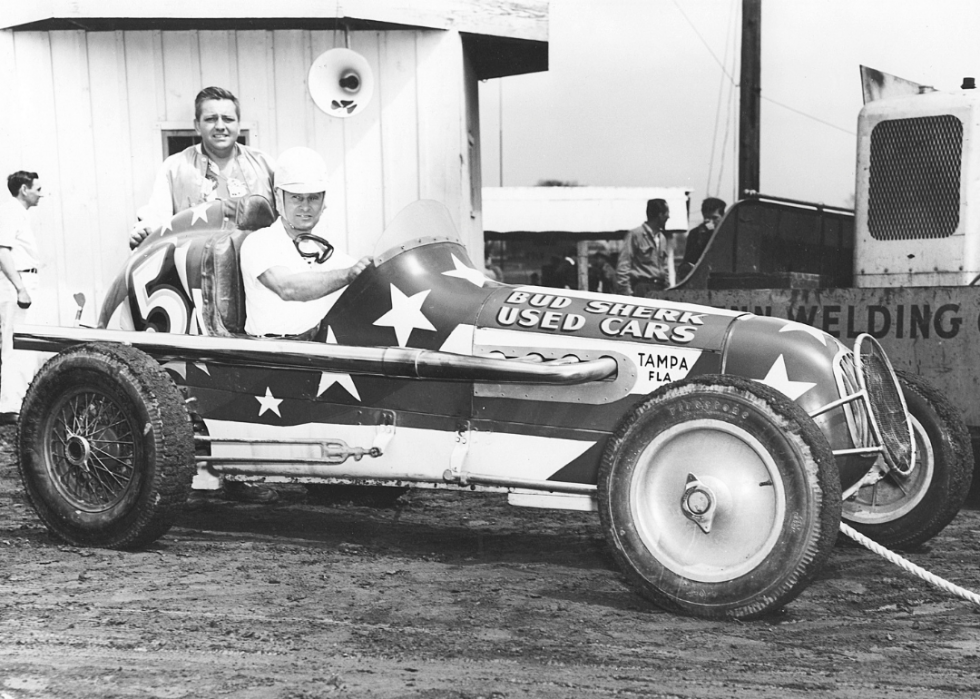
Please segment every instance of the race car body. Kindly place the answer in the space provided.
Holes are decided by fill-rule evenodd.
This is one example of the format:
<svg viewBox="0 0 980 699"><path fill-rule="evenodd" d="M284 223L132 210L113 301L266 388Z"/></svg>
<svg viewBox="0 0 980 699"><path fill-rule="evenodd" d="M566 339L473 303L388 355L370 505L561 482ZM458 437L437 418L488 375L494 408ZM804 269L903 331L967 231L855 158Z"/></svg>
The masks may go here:
<svg viewBox="0 0 980 699"><path fill-rule="evenodd" d="M173 513L147 504L148 494L161 495L140 473L173 473L173 501L185 495L192 475L206 487L215 477L452 488L506 492L515 505L598 510L614 553L640 591L664 607L705 616L754 616L796 596L833 547L842 495L891 472L914 471L916 443L899 384L875 340L863 335L853 352L829 335L806 325L744 313L647 299L499 283L488 279L472 264L444 206L417 201L398 216L379 241L374 264L341 292L312 342L246 336L238 252L245 235L273 221L267 202L254 198L231 204L218 202L179 214L134 253L104 303L99 328L19 328L16 346L60 352L37 376L21 417L22 465L28 493L42 517L60 537L80 543L116 546L141 545L165 532ZM172 406L155 417L157 395L173 384ZM113 472L95 487L75 485L100 468ZM110 430L112 446L98 445L111 415L128 427ZM196 466L166 469L157 451ZM173 444L144 445L145 431ZM154 373L153 386L139 386L139 373ZM112 374L122 376L124 387L107 387ZM80 429L80 416L99 416Z"/></svg>
<svg viewBox="0 0 980 699"><path fill-rule="evenodd" d="M268 457L316 459L316 445L219 444L220 438L255 437L337 439L369 448L386 420L398 435L377 459L345 465L343 477L419 480L441 479L462 431L470 448L460 471L471 475L595 485L602 450L619 420L633 405L662 386L693 376L728 373L755 379L780 390L810 411L840 398L849 350L828 335L800 324L723 310L550 288L514 287L490 281L474 268L443 207L423 201L402 215L380 240L378 261L347 289L327 316L322 343L346 347L398 347L524 362L579 364L604 357L616 360L614 373L599 380L556 389L551 383L522 383L518 370L494 383L466 373L442 382L437 375L423 382L395 375L334 371L327 357L303 372L294 367L250 366L243 359L252 348L274 356L299 349L276 340L243 336L244 318L226 310L233 304L243 309L243 299L221 299L218 284L201 283L204 268L228 278L238 271L212 268L234 263L240 235L218 202L174 221L174 231L148 243L120 277L101 314L105 327L243 338L237 361L214 365L177 359L167 365L190 396L212 439L213 457L254 451ZM856 446L842 409L818 418L833 447L843 449ZM866 460L843 457L838 461L845 488L867 472ZM398 459L402 443L408 456L419 453L409 434L426 443L430 459ZM212 232L215 218L226 225L226 234ZM308 467L307 475L337 475L318 468ZM442 459L432 450L443 441Z"/></svg>

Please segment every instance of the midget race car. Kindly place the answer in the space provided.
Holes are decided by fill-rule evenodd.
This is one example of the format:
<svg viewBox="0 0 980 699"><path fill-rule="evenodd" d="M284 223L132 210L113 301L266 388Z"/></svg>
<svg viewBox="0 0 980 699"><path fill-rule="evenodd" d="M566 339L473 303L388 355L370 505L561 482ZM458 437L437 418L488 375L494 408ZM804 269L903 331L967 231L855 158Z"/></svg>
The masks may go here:
<svg viewBox="0 0 980 699"><path fill-rule="evenodd" d="M379 240L374 264L341 292L312 342L245 336L244 302L238 254L243 238L274 220L268 201L251 197L184 210L136 249L104 300L98 328L20 326L14 346L57 353L40 369L25 398L18 428L19 464L27 497L52 534L75 545L127 548L146 546L168 531L192 487L213 487L217 478L398 488L419 487L505 493L512 505L598 511L602 530L618 564L637 591L664 609L710 618L752 618L780 608L804 590L832 551L842 516L867 535L893 545L915 546L945 527L961 506L973 467L964 426L941 397L912 377L900 381L875 339L863 334L851 350L824 332L796 322L713 308L571 290L509 285L489 280L473 265L445 207L433 201L416 201L397 216Z"/></svg>

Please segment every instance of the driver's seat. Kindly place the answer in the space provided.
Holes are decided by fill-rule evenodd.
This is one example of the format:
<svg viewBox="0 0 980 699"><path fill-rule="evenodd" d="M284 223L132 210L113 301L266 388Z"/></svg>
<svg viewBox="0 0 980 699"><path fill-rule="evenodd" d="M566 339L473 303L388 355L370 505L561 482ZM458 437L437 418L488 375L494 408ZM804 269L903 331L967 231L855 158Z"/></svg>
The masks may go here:
<svg viewBox="0 0 980 699"><path fill-rule="evenodd" d="M201 285L203 300L202 319L208 334L222 336L245 335L245 298L239 258L242 242L252 231L267 227L275 221L275 215L270 203L263 196L253 195L238 200L234 218L235 225L234 229L217 231L209 237L204 246L201 265Z"/></svg>

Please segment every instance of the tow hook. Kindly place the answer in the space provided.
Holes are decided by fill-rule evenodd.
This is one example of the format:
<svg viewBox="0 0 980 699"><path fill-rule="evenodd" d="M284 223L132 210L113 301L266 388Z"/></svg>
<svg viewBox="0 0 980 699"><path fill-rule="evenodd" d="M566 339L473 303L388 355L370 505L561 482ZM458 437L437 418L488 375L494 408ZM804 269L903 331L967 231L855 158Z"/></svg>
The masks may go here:
<svg viewBox="0 0 980 699"><path fill-rule="evenodd" d="M695 475L688 473L684 492L681 498L681 509L685 516L696 524L706 534L710 533L712 523L717 507L717 499L711 489L700 481Z"/></svg>

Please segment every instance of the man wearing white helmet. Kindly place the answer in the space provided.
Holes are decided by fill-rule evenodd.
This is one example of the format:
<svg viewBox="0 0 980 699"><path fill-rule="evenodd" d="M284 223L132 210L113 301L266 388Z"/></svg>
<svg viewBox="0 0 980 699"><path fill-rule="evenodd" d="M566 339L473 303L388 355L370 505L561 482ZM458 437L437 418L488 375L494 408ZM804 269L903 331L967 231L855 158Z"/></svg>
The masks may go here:
<svg viewBox="0 0 980 699"><path fill-rule="evenodd" d="M276 207L281 216L269 227L250 234L242 244L241 263L246 303L246 333L258 336L287 337L293 339L312 339L320 323L340 294L373 261L368 257L357 260L336 249L324 238L313 232L324 210L327 170L323 157L309 148L295 146L281 154L274 178Z"/></svg>

